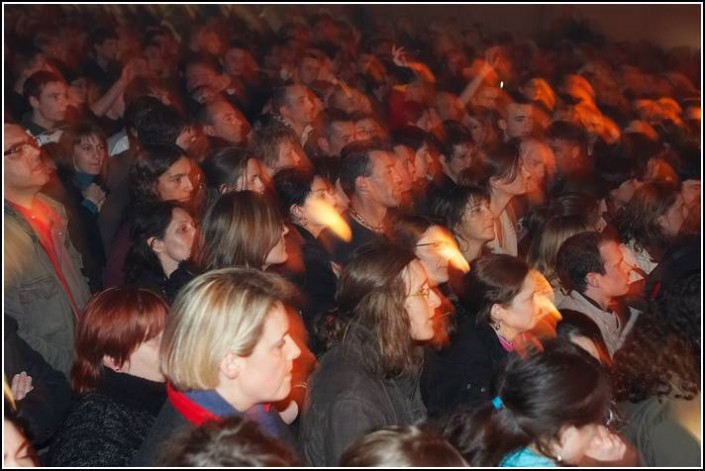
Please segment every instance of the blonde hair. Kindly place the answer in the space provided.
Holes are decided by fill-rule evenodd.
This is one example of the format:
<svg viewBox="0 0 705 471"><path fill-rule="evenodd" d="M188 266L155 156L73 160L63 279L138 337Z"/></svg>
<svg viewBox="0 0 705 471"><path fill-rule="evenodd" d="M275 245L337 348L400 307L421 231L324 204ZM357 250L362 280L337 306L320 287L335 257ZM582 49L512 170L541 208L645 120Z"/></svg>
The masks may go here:
<svg viewBox="0 0 705 471"><path fill-rule="evenodd" d="M267 315L276 305L287 302L293 294L293 287L280 276L248 268L228 268L208 272L194 279L181 290L174 303L163 334L160 355L162 371L175 387L182 390L199 389L214 389L218 384L218 373L220 363L229 351L236 355L245 357L250 355L261 337Z"/></svg>
<svg viewBox="0 0 705 471"><path fill-rule="evenodd" d="M557 269L557 254L562 244L570 237L576 234L589 231L590 228L583 218L578 216L555 216L547 221L532 241L527 256L527 261L530 266L544 275L550 282L554 282L558 280Z"/></svg>

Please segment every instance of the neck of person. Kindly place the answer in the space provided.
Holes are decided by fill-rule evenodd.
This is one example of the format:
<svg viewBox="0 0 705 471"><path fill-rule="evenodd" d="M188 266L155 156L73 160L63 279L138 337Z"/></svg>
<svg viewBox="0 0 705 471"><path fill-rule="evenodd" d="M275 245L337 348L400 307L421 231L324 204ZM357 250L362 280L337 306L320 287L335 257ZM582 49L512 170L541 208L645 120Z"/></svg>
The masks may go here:
<svg viewBox="0 0 705 471"><path fill-rule="evenodd" d="M46 118L38 111L34 110L32 114L32 121L37 125L47 130L51 130L55 128L57 122L50 120Z"/></svg>
<svg viewBox="0 0 705 471"><path fill-rule="evenodd" d="M612 301L612 297L606 295L595 289L591 286L589 286L583 294L588 297L600 306L603 311L608 312L609 306Z"/></svg>
<svg viewBox="0 0 705 471"><path fill-rule="evenodd" d="M444 163L442 165L442 170L444 175L445 175L455 183L458 184L459 176L452 172L448 166Z"/></svg>
<svg viewBox="0 0 705 471"><path fill-rule="evenodd" d="M34 205L35 200L39 192L39 189L25 190L19 190L6 186L5 191L5 199L11 203L26 209L32 209Z"/></svg>
<svg viewBox="0 0 705 471"><path fill-rule="evenodd" d="M305 230L310 233L313 237L317 239L325 226L316 224L310 221L305 223L301 220L296 221L297 225Z"/></svg>
<svg viewBox="0 0 705 471"><path fill-rule="evenodd" d="M251 400L247 399L245 394L243 394L235 384L225 384L221 380L220 384L214 389L221 397L238 411L244 413L254 406L257 404ZM227 381L230 383L234 382L235 380L228 379Z"/></svg>
<svg viewBox="0 0 705 471"><path fill-rule="evenodd" d="M506 208L513 196L513 195L497 189L493 187L490 191L491 195L490 202L490 209L492 213L495 217L499 217Z"/></svg>
<svg viewBox="0 0 705 471"><path fill-rule="evenodd" d="M159 255L158 257L164 273L167 279L171 276L173 272L177 270L179 263L167 255Z"/></svg>
<svg viewBox="0 0 705 471"><path fill-rule="evenodd" d="M468 239L462 236L458 236L459 246L464 257L468 263L472 262L474 260L479 256L486 241L481 241L472 239Z"/></svg>
<svg viewBox="0 0 705 471"><path fill-rule="evenodd" d="M353 211L357 213L364 221L364 225L370 225L378 227L383 225L386 216L387 210L385 206L364 198L360 198L356 195L353 195L350 205Z"/></svg>
<svg viewBox="0 0 705 471"><path fill-rule="evenodd" d="M512 343L515 338L523 332L507 326L503 322L497 332L497 334L509 342Z"/></svg>
<svg viewBox="0 0 705 471"><path fill-rule="evenodd" d="M303 133L306 126L306 124L299 124L287 117L283 117L285 121L295 132L298 138L301 139Z"/></svg>
<svg viewBox="0 0 705 471"><path fill-rule="evenodd" d="M105 72L107 72L109 67L110 61L97 54L95 56L95 61L98 66Z"/></svg>

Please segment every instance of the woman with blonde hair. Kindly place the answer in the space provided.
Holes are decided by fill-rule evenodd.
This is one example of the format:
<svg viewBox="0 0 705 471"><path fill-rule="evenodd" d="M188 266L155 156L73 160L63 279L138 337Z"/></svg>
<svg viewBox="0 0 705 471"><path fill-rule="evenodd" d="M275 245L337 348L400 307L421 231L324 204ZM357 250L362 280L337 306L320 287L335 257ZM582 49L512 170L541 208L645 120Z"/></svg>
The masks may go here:
<svg viewBox="0 0 705 471"><path fill-rule="evenodd" d="M160 357L162 369L167 379L167 401L132 464L138 467L156 464L161 444L165 442L175 433L194 428L208 421L245 415L257 422L264 433L279 439L289 439L288 431L278 415L270 410L269 403L286 398L290 391L293 360L300 355L300 351L289 334L289 323L284 303L290 298L292 288L282 277L249 268L232 268L211 271L196 278L179 293L172 307L164 332Z"/></svg>

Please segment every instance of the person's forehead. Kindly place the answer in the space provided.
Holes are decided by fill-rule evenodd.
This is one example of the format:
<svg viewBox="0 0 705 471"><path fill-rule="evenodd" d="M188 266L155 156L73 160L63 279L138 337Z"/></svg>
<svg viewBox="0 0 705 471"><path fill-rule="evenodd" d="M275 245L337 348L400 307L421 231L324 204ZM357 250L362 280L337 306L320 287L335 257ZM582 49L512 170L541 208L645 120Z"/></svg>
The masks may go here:
<svg viewBox="0 0 705 471"><path fill-rule="evenodd" d="M394 166L394 158L388 151L378 150L370 152L370 159L372 160L374 169L377 170L383 170L390 166Z"/></svg>
<svg viewBox="0 0 705 471"><path fill-rule="evenodd" d="M527 104L511 103L508 108L508 113L511 115L516 116L529 115L532 111L532 105Z"/></svg>
<svg viewBox="0 0 705 471"><path fill-rule="evenodd" d="M621 256L621 251L619 247L615 241L609 240L600 245L599 250L601 255L603 259L606 263L612 262L616 262Z"/></svg>
<svg viewBox="0 0 705 471"><path fill-rule="evenodd" d="M217 101L209 104L209 109L212 116L219 116L224 114L231 113L237 115L236 110L228 103L224 101Z"/></svg>
<svg viewBox="0 0 705 471"><path fill-rule="evenodd" d="M58 82L50 82L46 84L45 85L42 90L42 94L47 93L52 93L61 92L65 90L67 86L63 83L65 82L60 82L56 81Z"/></svg>

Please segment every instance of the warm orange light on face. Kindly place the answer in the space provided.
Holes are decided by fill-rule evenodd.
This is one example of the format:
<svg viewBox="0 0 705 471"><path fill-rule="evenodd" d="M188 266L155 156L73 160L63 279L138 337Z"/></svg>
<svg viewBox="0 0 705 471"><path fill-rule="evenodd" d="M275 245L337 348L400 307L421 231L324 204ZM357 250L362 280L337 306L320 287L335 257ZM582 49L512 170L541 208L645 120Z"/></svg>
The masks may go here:
<svg viewBox="0 0 705 471"><path fill-rule="evenodd" d="M464 273L470 272L470 266L465 258L460 251L454 239L447 235L442 235L443 242L438 246L438 253L443 257L449 261L449 263Z"/></svg>
<svg viewBox="0 0 705 471"><path fill-rule="evenodd" d="M541 337L554 337L556 334L556 328L562 317L560 313L554 304L554 295L552 287L546 278L539 272L532 269L530 273L533 278L536 286L535 299L537 322L532 332Z"/></svg>
<svg viewBox="0 0 705 471"><path fill-rule="evenodd" d="M349 226L332 205L320 199L311 198L310 201L311 209L311 213L316 224L324 225L334 232L338 237L347 242L349 242L352 238L351 230Z"/></svg>

